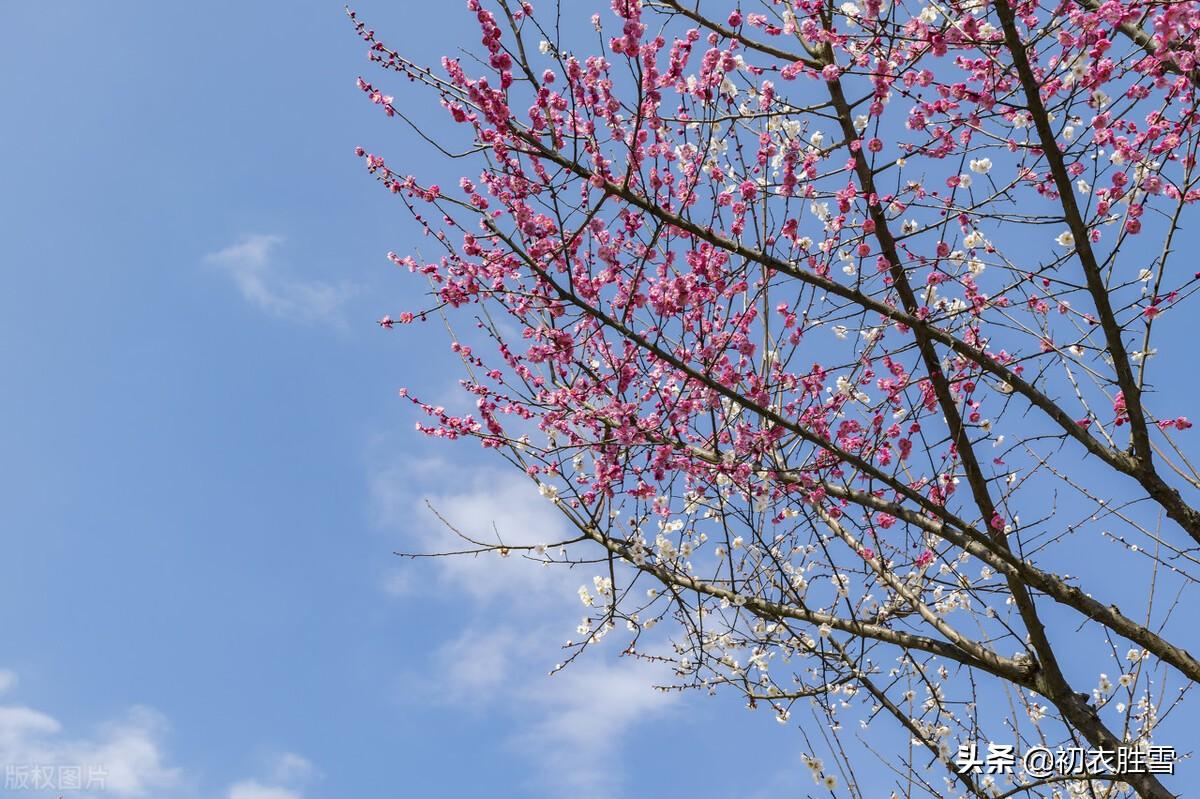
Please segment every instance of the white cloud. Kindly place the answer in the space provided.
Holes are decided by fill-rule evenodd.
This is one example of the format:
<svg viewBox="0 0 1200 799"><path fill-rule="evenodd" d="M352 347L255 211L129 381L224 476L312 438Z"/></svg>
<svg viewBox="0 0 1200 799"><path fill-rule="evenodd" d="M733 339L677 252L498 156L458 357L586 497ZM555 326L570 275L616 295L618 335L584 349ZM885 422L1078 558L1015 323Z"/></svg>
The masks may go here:
<svg viewBox="0 0 1200 799"><path fill-rule="evenodd" d="M6 789L34 799L53 799L67 795L84 799L138 799L146 797L193 795L195 785L186 784L181 769L167 765L163 746L168 726L162 714L136 705L119 718L100 724L90 735L70 734L59 720L41 710L19 705L0 705L0 762L6 770L3 778ZM265 781L247 779L232 784L225 795L228 799L302 799L301 787L318 773L311 762L297 754L285 751L264 765ZM15 685L18 677L11 671L0 670L4 688Z"/></svg>
<svg viewBox="0 0 1200 799"><path fill-rule="evenodd" d="M13 769L14 779L28 777L31 790L41 781L41 788L58 787L64 769L77 773L83 787L91 786L107 796L126 797L161 796L163 791L178 786L181 770L165 766L162 743L166 730L165 720L156 712L140 707L132 708L123 718L103 724L92 737L68 737L58 720L43 712L23 706L1 706L0 711L0 761ZM46 776L35 778L31 776L35 770Z"/></svg>
<svg viewBox="0 0 1200 799"><path fill-rule="evenodd" d="M7 693L15 686L18 680L17 676L13 671L5 669L0 669L0 695Z"/></svg>
<svg viewBox="0 0 1200 799"><path fill-rule="evenodd" d="M397 465L377 473L372 479L371 492L376 524L401 535L400 550L426 553L470 548L430 510L430 505L447 523L475 540L520 545L551 543L569 537L566 521L548 500L540 496L531 480L511 470L474 469L434 460L420 460ZM443 582L475 600L489 600L502 596L522 604L540 603L548 590L568 598L580 580L565 569L547 568L516 555L504 559L494 552L476 556L458 556L435 559L437 573ZM417 579L428 563L404 562L396 572ZM412 585L396 575L388 578L394 587L412 592Z"/></svg>
<svg viewBox="0 0 1200 799"><path fill-rule="evenodd" d="M228 792L228 799L300 799L301 795L297 792L286 788L264 785L252 779L234 784Z"/></svg>
<svg viewBox="0 0 1200 799"><path fill-rule="evenodd" d="M477 703L485 701L510 680L515 655L528 644L527 637L518 635L512 628L502 627L497 629L487 630L468 629L456 638L439 647L435 657L438 665L439 682L444 686L439 695L458 703Z"/></svg>
<svg viewBox="0 0 1200 799"><path fill-rule="evenodd" d="M247 302L271 314L301 321L318 321L341 324L340 312L343 305L355 292L355 287L345 284L334 285L320 281L301 279L277 263L273 255L284 240L279 235L255 234L245 237L235 244L205 256L206 261L223 269L228 273Z"/></svg>
<svg viewBox="0 0 1200 799"><path fill-rule="evenodd" d="M680 695L655 691L651 685L671 679L664 668L614 656L615 640L603 642L551 678L550 674L564 639L575 636L582 610L575 592L580 584L591 581L592 572L556 566L546 567L514 555L505 559L490 553L402 562L397 568L407 579L393 578L406 592L406 602L420 602L421 591L415 586L433 572L446 592L472 600L455 636L444 642L404 682L421 688L410 696L504 717L513 730L504 743L529 764L533 781L553 795L612 797L623 777L616 747L638 723L664 712ZM455 550L469 547L425 508L425 497L452 526L475 539L519 545L552 542L572 536L562 514L519 472L415 459L375 473L371 487L376 523L402 536L398 549L425 552Z"/></svg>
<svg viewBox="0 0 1200 799"><path fill-rule="evenodd" d="M591 653L556 674L530 693L526 700L539 709L535 720L514 737L513 744L538 766L538 781L556 793L580 797L612 797L623 779L619 748L628 743L627 734L635 725L665 711L681 695L654 690L652 684L656 678L666 679L665 671L631 660L604 662L597 653Z"/></svg>
<svg viewBox="0 0 1200 799"><path fill-rule="evenodd" d="M536 630L519 629L502 621L503 613L476 613L473 626L435 651L432 668L412 678L423 696L470 711L502 715L512 731L503 744L529 764L532 781L546 790L547 795L568 795L581 799L616 796L624 777L618 747L628 744L628 736L637 724L659 716L681 698L679 694L655 691L652 684L669 680L664 668L626 659L616 660L603 644L551 676L549 672L562 642L562 625L548 623Z"/></svg>
<svg viewBox="0 0 1200 799"><path fill-rule="evenodd" d="M313 764L305 758L295 753L288 752L281 755L276 762L273 769L274 780L280 782L289 782L307 780L314 774Z"/></svg>
<svg viewBox="0 0 1200 799"><path fill-rule="evenodd" d="M11 752L25 747L28 741L38 736L58 733L62 726L52 717L26 707L0 707L0 751Z"/></svg>
<svg viewBox="0 0 1200 799"><path fill-rule="evenodd" d="M268 784L255 779L241 780L230 786L225 799L303 799L299 785L309 780L316 773L312 763L296 753L286 752L275 759L269 770L271 774Z"/></svg>

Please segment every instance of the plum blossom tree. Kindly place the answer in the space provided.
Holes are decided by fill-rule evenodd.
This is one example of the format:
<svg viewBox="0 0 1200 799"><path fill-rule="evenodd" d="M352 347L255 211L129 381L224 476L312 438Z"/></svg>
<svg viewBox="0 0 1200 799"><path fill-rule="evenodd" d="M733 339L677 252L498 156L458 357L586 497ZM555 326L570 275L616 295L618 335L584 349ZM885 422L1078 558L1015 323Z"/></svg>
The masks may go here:
<svg viewBox="0 0 1200 799"><path fill-rule="evenodd" d="M1136 768L1161 738L1200 672L1188 599L1200 553L1200 476L1189 453L1187 377L1154 370L1193 333L1182 306L1198 289L1200 276L1180 253L1197 186L1200 2L1132 0L746 0L617 0L587 21L572 2L547 10L514 0L467 0L481 35L478 51L425 69L389 47L350 12L373 63L432 93L463 132L462 146L447 145L372 80L358 79L362 92L445 155L473 165L450 192L358 148L369 172L409 209L437 251L388 256L429 283L429 302L381 320L384 327L445 320L476 411L459 415L402 391L424 414L417 428L433 437L475 439L525 473L576 531L570 539L523 547L466 529L458 553L493 553L590 570L578 596L587 612L562 661L615 636L624 654L671 664L675 689L731 690L818 738L807 760L821 791L864 797L878 781L850 751L865 746L897 796L1173 797L1184 783L1161 768ZM975 740L1121 753L1117 768L1033 770L1018 756L1012 770L963 768L960 748Z"/></svg>

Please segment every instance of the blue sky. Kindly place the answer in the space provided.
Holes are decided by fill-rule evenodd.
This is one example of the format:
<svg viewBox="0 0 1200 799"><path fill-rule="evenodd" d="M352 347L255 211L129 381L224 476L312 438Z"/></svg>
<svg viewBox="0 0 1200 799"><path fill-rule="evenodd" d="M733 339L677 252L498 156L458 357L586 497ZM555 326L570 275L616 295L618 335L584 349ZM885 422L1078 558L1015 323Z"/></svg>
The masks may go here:
<svg viewBox="0 0 1200 799"><path fill-rule="evenodd" d="M352 149L359 144L402 160L397 132L353 85L371 68L338 3L62 3L0 6L0 76L5 104L0 168L5 288L0 294L0 414L0 522L6 545L0 564L0 753L8 766L105 766L105 796L220 799L487 794L495 796L642 795L671 786L670 793L763 795L810 782L798 762L803 743L763 715L729 711L737 700L655 695L646 689L654 674L602 654L549 681L558 644L577 624L576 577L473 562L403 564L390 552L444 539L423 497L457 520L493 519L515 535L537 536L558 524L542 501L470 446L437 446L414 433L412 408L395 395L406 384L449 396L457 378L444 337L434 330L387 333L374 320L411 306L417 284L383 257L416 240L405 213L364 172ZM359 13L409 52L431 63L476 31L458 6L363 2ZM750 755L742 768L682 767ZM442 126L440 110L432 104L423 118Z"/></svg>
<svg viewBox="0 0 1200 799"><path fill-rule="evenodd" d="M338 2L0 4L0 87L2 91L0 358L5 388L0 393L0 531L0 766L104 766L106 797L173 799L331 799L403 796L803 796L810 792L801 732L779 726L769 712L744 713L737 698L654 694L655 671L599 651L550 680L546 674L579 619L578 575L510 561L399 561L392 550L435 549L451 541L424 504L427 499L456 524L495 524L511 540L550 541L561 524L546 501L473 445L430 442L413 431L414 411L396 392L411 385L427 400L453 404L458 375L444 332L432 326L385 332L374 320L418 306L419 282L384 257L421 246L407 212L365 173L356 144L445 186L456 183L460 166L442 164L354 87L360 74L406 103L421 95L372 68ZM367 1L355 8L387 41L425 64L478 39L477 28L461 6ZM434 137L458 135L429 96L410 111ZM1193 390L1193 372L1164 370L1163 389ZM581 19L609 4L581 5ZM1082 557L1076 573L1101 569Z"/></svg>

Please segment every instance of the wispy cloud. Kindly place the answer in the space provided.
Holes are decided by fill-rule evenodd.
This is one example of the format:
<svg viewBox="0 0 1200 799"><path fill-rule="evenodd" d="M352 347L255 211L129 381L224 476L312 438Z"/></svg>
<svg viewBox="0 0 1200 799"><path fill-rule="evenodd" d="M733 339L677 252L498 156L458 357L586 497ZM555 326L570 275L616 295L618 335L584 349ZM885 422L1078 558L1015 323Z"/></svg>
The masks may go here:
<svg viewBox="0 0 1200 799"><path fill-rule="evenodd" d="M529 479L514 471L467 467L435 459L421 459L402 462L374 474L371 479L372 515L377 526L400 537L399 549L429 553L470 547L455 535L454 530L481 541L500 542L514 546L552 543L570 537L564 518L538 491ZM568 595L578 584L578 576L558 568L546 568L519 557L503 558L491 553L479 556L438 558L434 570L439 580L462 595L482 601L504 597L538 610L547 594ZM431 572L404 561L382 582L385 593L412 593L420 579Z"/></svg>
<svg viewBox="0 0 1200 799"><path fill-rule="evenodd" d="M528 658L522 656L534 642L529 634L522 635L512 627L505 626L498 628L468 628L457 637L440 645L434 656L440 689L437 695L455 704L476 704L496 695L496 691L511 683L515 671L519 671Z"/></svg>
<svg viewBox="0 0 1200 799"><path fill-rule="evenodd" d="M142 705L130 708L118 718L104 722L87 734L72 733L55 717L41 710L16 704L0 705L0 763L4 768L0 779L5 797L11 793L35 799L54 799L67 795L84 799L137 799L196 795L196 786L180 768L169 764L165 749L168 725L164 716ZM303 799L303 788L318 775L312 763L296 753L284 752L263 763L261 775L232 783L221 796L225 799ZM17 683L17 674L0 668L0 675L9 689Z"/></svg>
<svg viewBox="0 0 1200 799"><path fill-rule="evenodd" d="M612 651L595 650L550 676L551 660L563 641L562 625L547 621L533 629L503 622L504 614L478 612L470 628L438 648L433 657L434 668L424 673L426 687L434 674L432 689L423 693L462 710L503 714L512 730L504 745L530 764L532 782L545 789L547 795L568 795L582 799L618 796L625 777L618 748L628 743L629 735L637 725L663 715L681 695L654 690L652 683L669 681L666 668L614 657Z"/></svg>
<svg viewBox="0 0 1200 799"><path fill-rule="evenodd" d="M625 776L621 769L620 748L628 744L628 734L637 724L658 716L679 700L679 693L663 693L652 688L651 681L667 679L666 670L629 660L604 661L598 652L562 670L517 700L535 707L532 720L516 733L511 743L527 758L538 764L537 781L556 795L568 795L583 798L616 796Z"/></svg>
<svg viewBox="0 0 1200 799"><path fill-rule="evenodd" d="M245 300L251 304L270 314L299 321L343 324L340 314L344 303L357 291L354 286L343 283L334 285L323 281L302 279L277 260L276 251L285 242L282 236L268 234L255 234L244 237L236 243L205 256L205 261L222 269L229 275Z"/></svg>
<svg viewBox="0 0 1200 799"><path fill-rule="evenodd" d="M305 758L295 753L287 752L278 757L272 769L273 779L278 782L291 783L309 780L313 775L315 770L312 763Z"/></svg>
<svg viewBox="0 0 1200 799"><path fill-rule="evenodd" d="M406 602L421 594L420 584L432 572L442 588L471 601L461 633L438 646L420 677L427 684L432 673L438 684L420 694L467 709L503 714L513 730L505 744L530 764L532 779L550 795L570 795L585 799L616 796L624 776L614 747L639 723L665 712L680 695L653 690L652 683L670 681L664 669L616 656L606 644L549 677L563 640L574 634L579 621L578 584L591 578L577 570L543 566L519 557L457 556L401 565ZM373 475L371 488L376 523L400 536L403 548L428 552L463 548L463 543L424 506L427 500L449 524L476 539L518 544L549 543L570 536L562 515L519 473L426 460L401 463Z"/></svg>
<svg viewBox="0 0 1200 799"><path fill-rule="evenodd" d="M277 757L269 768L270 776L266 782L255 779L240 780L229 787L226 799L302 799L301 785L311 779L315 771L311 762L297 754L288 752Z"/></svg>
<svg viewBox="0 0 1200 799"><path fill-rule="evenodd" d="M254 780L248 780L232 785L229 791L227 799L300 799L301 795L297 792L286 788L264 785Z"/></svg>
<svg viewBox="0 0 1200 799"><path fill-rule="evenodd" d="M181 771L165 764L163 745L167 724L162 716L145 707L132 707L123 717L103 724L90 736L74 736L67 734L59 720L44 712L19 705L0 706L0 763L6 764L5 780L8 787L31 796L50 796L67 789L77 796L114 796L122 799L163 795L164 791L179 787Z"/></svg>

